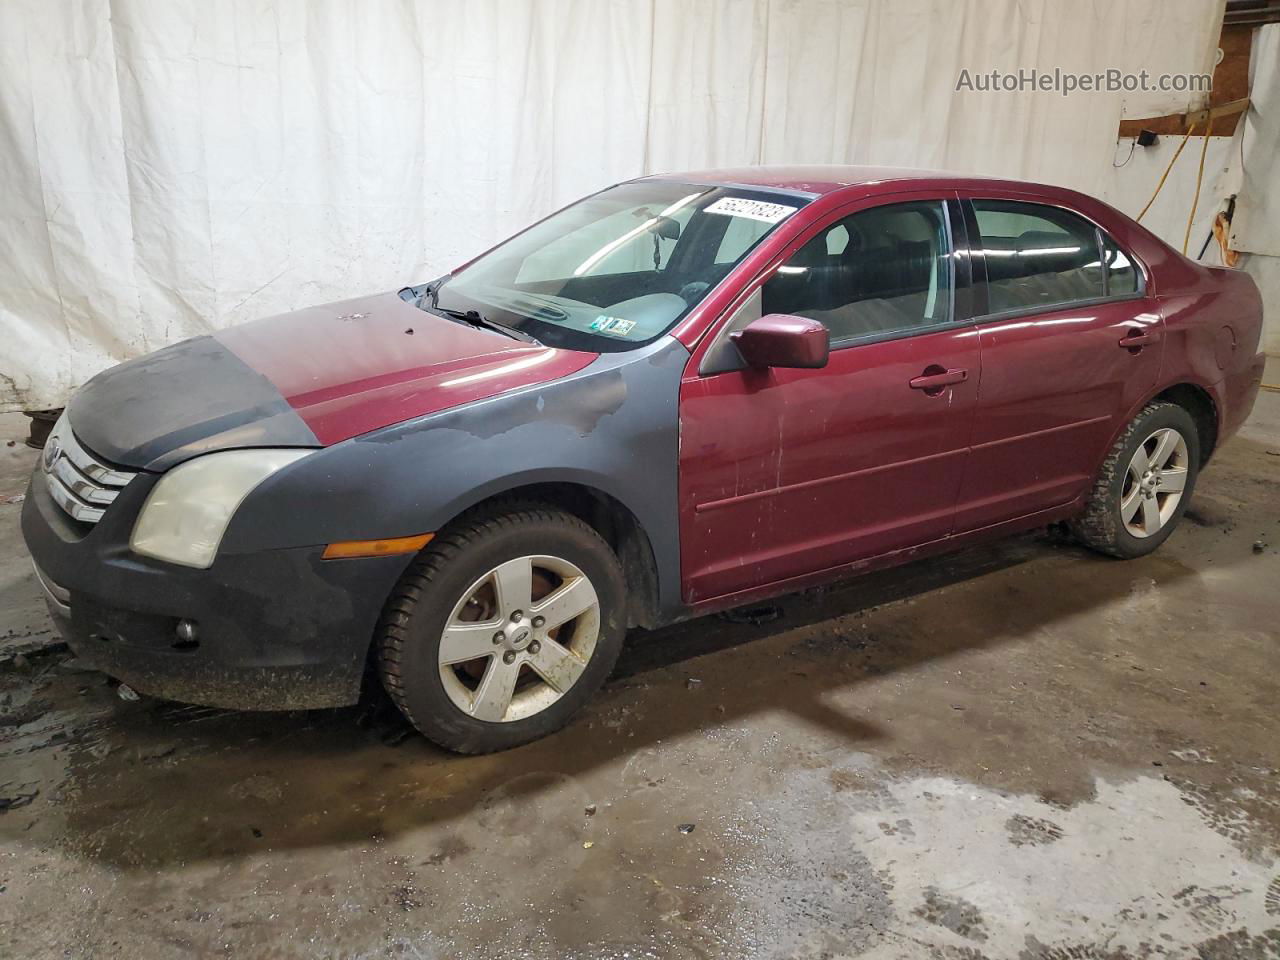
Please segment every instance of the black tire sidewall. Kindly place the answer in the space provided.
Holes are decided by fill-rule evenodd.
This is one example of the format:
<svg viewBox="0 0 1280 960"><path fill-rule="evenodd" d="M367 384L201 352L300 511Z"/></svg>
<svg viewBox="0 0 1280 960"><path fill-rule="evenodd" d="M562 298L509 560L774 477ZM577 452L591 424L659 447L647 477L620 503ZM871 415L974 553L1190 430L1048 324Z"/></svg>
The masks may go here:
<svg viewBox="0 0 1280 960"><path fill-rule="evenodd" d="M404 704L413 722L426 736L449 748L465 752L487 752L521 744L546 735L563 726L606 680L616 661L625 636L625 590L619 565L608 545L586 526L554 518L522 519L467 541L457 556L436 572L420 595L409 620L401 656L400 679ZM588 576L600 602L600 634L590 662L577 682L553 704L529 718L507 722L480 721L459 710L446 691L439 671L438 652L445 623L462 595L478 578L507 560L526 555L550 555L572 562Z"/></svg>
<svg viewBox="0 0 1280 960"><path fill-rule="evenodd" d="M1113 468L1115 474L1110 478L1108 510L1115 512L1115 551L1124 557L1135 558L1150 553L1159 547L1175 530L1188 506L1198 477L1200 465L1199 437L1194 420L1186 410L1173 404L1164 405L1137 419L1131 434ZM1188 454L1187 480L1179 503L1173 515L1155 535L1144 538L1135 537L1127 530L1120 514L1120 505L1128 466L1136 450L1158 429L1173 428L1182 436L1187 446Z"/></svg>

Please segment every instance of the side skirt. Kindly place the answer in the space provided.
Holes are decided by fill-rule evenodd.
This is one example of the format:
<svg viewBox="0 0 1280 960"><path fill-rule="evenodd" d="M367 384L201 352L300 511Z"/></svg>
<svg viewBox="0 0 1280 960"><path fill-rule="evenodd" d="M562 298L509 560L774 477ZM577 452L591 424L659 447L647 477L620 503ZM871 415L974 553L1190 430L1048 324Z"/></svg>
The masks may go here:
<svg viewBox="0 0 1280 960"><path fill-rule="evenodd" d="M891 552L776 582L760 587L707 599L686 607L682 613L668 622L676 622L781 596L809 588L847 579L877 570L903 565L912 561L955 551L974 544L985 542L1066 520L1080 512L1084 503L1082 495L1063 505L931 541L918 546Z"/></svg>

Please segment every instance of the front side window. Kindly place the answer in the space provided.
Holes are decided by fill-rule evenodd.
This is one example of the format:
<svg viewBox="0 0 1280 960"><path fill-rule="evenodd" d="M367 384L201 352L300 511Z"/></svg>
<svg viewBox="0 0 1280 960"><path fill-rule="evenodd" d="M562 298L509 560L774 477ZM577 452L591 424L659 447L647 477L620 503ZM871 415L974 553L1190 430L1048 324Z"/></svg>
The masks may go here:
<svg viewBox="0 0 1280 960"><path fill-rule="evenodd" d="M475 261L422 299L420 306L454 312L475 311L487 320L522 331L551 346L597 351L630 350L665 333L692 309L767 235L808 201L804 198L761 190L648 180L619 185L587 198L546 219Z"/></svg>
<svg viewBox="0 0 1280 960"><path fill-rule="evenodd" d="M888 205L865 210L838 221L809 240L763 285L762 312L791 314L816 319L828 327L833 346L868 336L906 332L947 322L950 316L952 277L950 250L945 211L941 200Z"/></svg>
<svg viewBox="0 0 1280 960"><path fill-rule="evenodd" d="M1096 231L1092 224L1080 217L1055 207L1014 201L994 200L973 200L972 204L985 257L990 313L997 313L1046 308L1104 297L1104 283Z"/></svg>

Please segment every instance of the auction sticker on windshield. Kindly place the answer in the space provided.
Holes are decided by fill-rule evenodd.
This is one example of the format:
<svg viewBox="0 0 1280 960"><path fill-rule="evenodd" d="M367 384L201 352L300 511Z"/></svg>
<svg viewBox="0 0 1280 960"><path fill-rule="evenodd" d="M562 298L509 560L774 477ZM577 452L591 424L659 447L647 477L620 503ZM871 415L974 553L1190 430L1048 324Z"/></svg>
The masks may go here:
<svg viewBox="0 0 1280 960"><path fill-rule="evenodd" d="M724 197L706 207L704 212L746 218L775 224L795 211L797 207L768 202L736 197Z"/></svg>

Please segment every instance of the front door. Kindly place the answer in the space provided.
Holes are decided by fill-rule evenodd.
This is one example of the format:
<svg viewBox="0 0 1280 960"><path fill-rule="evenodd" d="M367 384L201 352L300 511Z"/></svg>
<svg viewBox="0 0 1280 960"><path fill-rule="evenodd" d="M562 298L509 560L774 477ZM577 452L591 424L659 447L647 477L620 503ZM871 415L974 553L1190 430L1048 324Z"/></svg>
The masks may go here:
<svg viewBox="0 0 1280 960"><path fill-rule="evenodd" d="M693 604L751 590L947 537L965 464L980 375L979 339L954 310L956 273L967 287L968 262L956 269L947 204L934 196L898 195L892 203L861 204L831 215L796 241L787 259L756 281L761 284L728 323L737 328L754 314L785 313L818 319L829 328L832 348L828 366L817 370L732 368L707 373L698 351L682 384L680 476L682 569L685 600Z"/></svg>

